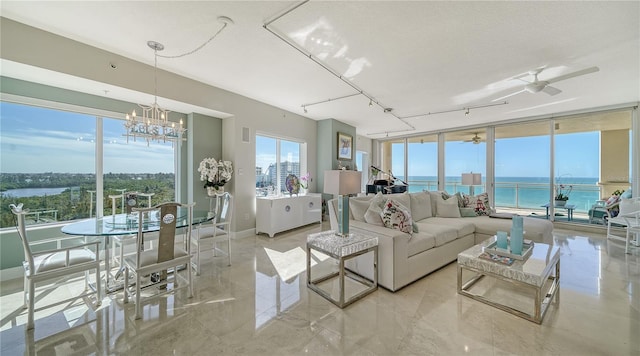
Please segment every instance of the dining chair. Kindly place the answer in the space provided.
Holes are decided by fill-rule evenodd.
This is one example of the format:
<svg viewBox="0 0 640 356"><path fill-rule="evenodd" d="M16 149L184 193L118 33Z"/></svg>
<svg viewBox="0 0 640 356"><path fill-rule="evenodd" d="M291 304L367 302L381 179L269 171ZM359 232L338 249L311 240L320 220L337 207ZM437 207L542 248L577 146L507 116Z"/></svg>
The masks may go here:
<svg viewBox="0 0 640 356"><path fill-rule="evenodd" d="M161 276L153 285L158 287L158 292L152 295L143 297L145 300L156 298L169 293L174 293L180 289L188 287L189 291L189 297L193 296L191 265L191 247L189 243L175 245L176 229L176 219L187 219L185 241L190 241L192 229L194 203L188 204L183 204L175 202L167 202L148 208L134 208L133 211L138 214L138 228L138 232L136 236L136 253L131 255L125 255L123 260L125 277L124 300L126 304L133 293L135 297L135 311L136 319L142 318L142 299L141 292L143 288L142 284L144 276ZM158 242L155 247L146 248L144 242L143 225L159 224ZM186 266L186 278L178 273L178 267ZM129 285L129 276L132 272L135 276L135 285ZM178 216L178 208L186 208L186 216ZM173 268L173 273L170 274L173 284L171 289L167 270ZM178 283L181 278L188 284Z"/></svg>
<svg viewBox="0 0 640 356"><path fill-rule="evenodd" d="M25 215L29 213L29 209L23 209L23 204L9 205L17 221L17 230L23 246L24 254L23 266L25 270L24 277L24 305L28 310L27 329L34 329L34 313L37 311L96 294L96 305L101 305L101 289L99 247L99 241L66 247L36 252L31 250L34 243L30 242L26 233ZM75 296L35 309L35 283L50 281L53 285L45 289L47 290L59 287L63 277L70 277L80 272L85 272L85 290L81 295ZM93 270L95 271L95 290L89 287L89 272ZM49 293L39 293L40 298L46 298Z"/></svg>
<svg viewBox="0 0 640 356"><path fill-rule="evenodd" d="M114 217L117 213L117 200L121 199L121 213L131 214L134 208L140 207L140 199L147 198L147 203L146 207L151 207L151 197L156 193L141 193L132 191L134 192L124 192L120 194L112 195L107 196L111 199L112 203L111 212ZM135 241L135 237L130 235L117 235L113 237L113 248L112 259L113 263L122 266L121 262L125 253L125 245L132 245ZM151 241L151 238L147 237L147 241Z"/></svg>
<svg viewBox="0 0 640 356"><path fill-rule="evenodd" d="M193 264L196 271L196 275L200 275L202 263L202 252L212 250L214 258L220 253L228 256L228 265L231 266L231 229L233 206L233 197L230 193L226 192L211 198L216 200L215 208L213 212L213 219L209 222L199 225L192 241L196 248L195 257ZM227 246L226 252L217 246L221 242L226 242ZM211 242L211 248L203 249L203 243L207 244Z"/></svg>

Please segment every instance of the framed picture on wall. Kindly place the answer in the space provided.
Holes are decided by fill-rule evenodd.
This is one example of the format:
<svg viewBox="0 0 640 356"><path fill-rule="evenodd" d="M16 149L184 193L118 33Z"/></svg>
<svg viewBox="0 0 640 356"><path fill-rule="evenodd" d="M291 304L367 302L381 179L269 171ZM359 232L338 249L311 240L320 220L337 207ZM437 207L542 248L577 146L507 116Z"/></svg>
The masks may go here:
<svg viewBox="0 0 640 356"><path fill-rule="evenodd" d="M337 159L340 160L353 160L353 137L350 135L344 133L338 132L338 136Z"/></svg>

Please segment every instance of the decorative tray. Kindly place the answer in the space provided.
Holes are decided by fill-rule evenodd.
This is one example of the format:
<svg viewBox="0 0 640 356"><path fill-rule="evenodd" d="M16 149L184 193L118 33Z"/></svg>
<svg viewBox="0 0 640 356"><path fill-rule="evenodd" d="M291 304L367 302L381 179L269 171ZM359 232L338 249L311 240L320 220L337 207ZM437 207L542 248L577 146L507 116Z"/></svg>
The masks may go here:
<svg viewBox="0 0 640 356"><path fill-rule="evenodd" d="M503 249L496 246L498 242L495 241L483 248L483 252L487 252L493 254L518 260L523 260L529 257L533 250L534 242L530 240L524 240L523 245L522 251L522 255L512 254L510 249Z"/></svg>

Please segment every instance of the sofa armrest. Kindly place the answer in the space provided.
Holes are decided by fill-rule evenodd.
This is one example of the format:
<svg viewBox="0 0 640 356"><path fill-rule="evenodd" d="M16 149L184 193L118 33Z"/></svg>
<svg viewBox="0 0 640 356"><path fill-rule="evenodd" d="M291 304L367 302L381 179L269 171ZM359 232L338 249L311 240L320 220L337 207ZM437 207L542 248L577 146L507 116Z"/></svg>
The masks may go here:
<svg viewBox="0 0 640 356"><path fill-rule="evenodd" d="M356 232L364 234L370 234L378 237L378 283L382 286L392 291L396 290L407 284L408 272L408 243L410 239L410 235L401 231L378 226L359 221L351 220L350 232ZM346 264L349 268L370 279L373 277L372 264L369 256L365 255L357 257L352 263Z"/></svg>

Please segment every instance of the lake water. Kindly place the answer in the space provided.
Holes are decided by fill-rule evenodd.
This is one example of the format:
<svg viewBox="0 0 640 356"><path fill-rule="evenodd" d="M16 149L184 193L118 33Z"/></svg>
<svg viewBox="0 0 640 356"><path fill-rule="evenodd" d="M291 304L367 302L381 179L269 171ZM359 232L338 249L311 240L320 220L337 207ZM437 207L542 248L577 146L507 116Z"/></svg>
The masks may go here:
<svg viewBox="0 0 640 356"><path fill-rule="evenodd" d="M44 196L57 195L68 189L68 186L63 188L32 188L12 189L5 191L1 193L2 197L7 197L12 196L10 197L20 198L36 196Z"/></svg>

